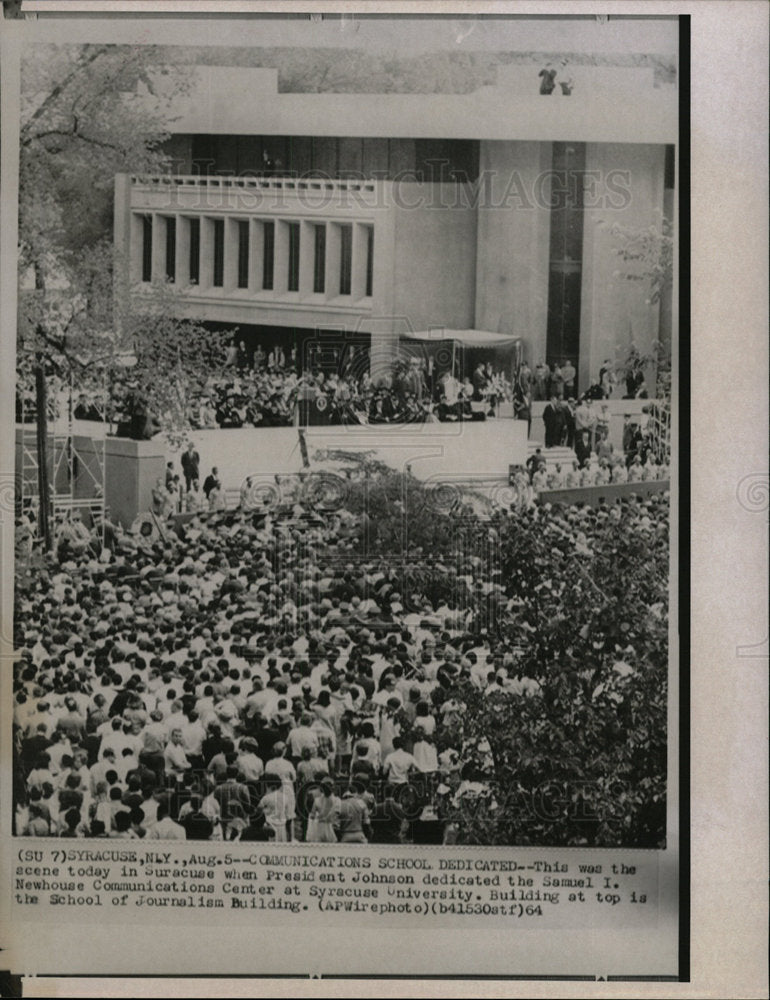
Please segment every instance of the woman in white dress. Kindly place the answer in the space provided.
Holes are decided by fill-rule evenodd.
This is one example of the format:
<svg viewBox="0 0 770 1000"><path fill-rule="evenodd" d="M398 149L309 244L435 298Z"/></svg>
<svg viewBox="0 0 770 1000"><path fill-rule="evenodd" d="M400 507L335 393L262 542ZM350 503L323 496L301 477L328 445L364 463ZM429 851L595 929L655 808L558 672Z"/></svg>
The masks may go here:
<svg viewBox="0 0 770 1000"><path fill-rule="evenodd" d="M315 792L309 818L306 839L307 843L337 843L337 836L335 828L338 822L341 803L340 798L334 794L334 786L333 779L326 777L320 781L320 789Z"/></svg>

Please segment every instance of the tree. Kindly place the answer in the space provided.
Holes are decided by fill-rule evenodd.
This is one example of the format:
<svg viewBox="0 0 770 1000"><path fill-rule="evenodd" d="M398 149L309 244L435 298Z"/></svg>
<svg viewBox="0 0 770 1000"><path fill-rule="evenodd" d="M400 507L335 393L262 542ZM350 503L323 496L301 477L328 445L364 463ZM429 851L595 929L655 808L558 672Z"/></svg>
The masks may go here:
<svg viewBox="0 0 770 1000"><path fill-rule="evenodd" d="M626 267L621 273L626 280L638 282L647 281L650 287L649 304L656 304L672 286L673 280L674 243L671 222L664 218L660 227L652 226L640 229L613 224L610 231L618 240L615 252Z"/></svg>
<svg viewBox="0 0 770 1000"><path fill-rule="evenodd" d="M167 161L162 149L173 100L190 85L185 68L170 70L153 66L151 51L139 46L86 45L29 46L23 63L20 138L19 261L21 285L20 296L19 357L31 359L37 394L40 526L46 547L50 549L51 537L48 514L46 380L56 373L66 384L83 377L84 371L111 367L123 345L114 309L111 223L114 177L117 172L161 172ZM156 97L151 109L136 91L140 83ZM160 91L156 83L161 76L167 77Z"/></svg>
<svg viewBox="0 0 770 1000"><path fill-rule="evenodd" d="M462 749L462 760L476 765L491 794L450 805L446 818L461 844L661 847L665 841L668 645L668 500L665 496L596 509L544 505L510 514L473 515L473 493L455 485L440 491L363 454L337 451L315 455L350 467L357 474L348 478L321 472L316 486L331 501L330 508L368 516L374 528L360 562L365 566L382 558L404 609L421 613L425 600L457 609L458 628L471 638L484 634L513 657L511 668L518 678L535 682L538 693L528 696L501 691L488 695L464 679L445 694L463 705L459 729L438 725L437 750ZM497 580L503 600L491 604L484 590ZM306 496L316 495L312 473L304 480ZM341 567L354 562L353 550L338 556ZM314 552L314 563L328 566L328 553ZM489 563L493 549L500 557Z"/></svg>
<svg viewBox="0 0 770 1000"><path fill-rule="evenodd" d="M168 284L158 284L148 293L138 296L119 297L120 332L118 342L135 362L130 373L136 397L156 419L172 445L181 446L189 430L189 407L192 400L203 394L212 371L220 366L225 344L235 334L224 331L212 332L197 320L180 318L177 314L181 295L169 288ZM116 377L117 369L113 364L110 375Z"/></svg>
<svg viewBox="0 0 770 1000"><path fill-rule="evenodd" d="M625 227L615 223L610 228L610 232L617 242L613 250L624 267L617 272L624 280L636 283L645 283L649 291L646 301L649 306L670 305L673 283L674 243L672 222L664 217L660 226L650 226L646 228ZM658 399L670 400L671 390L671 329L661 322L661 338L654 340L649 353L643 354L632 344L620 370L621 377L643 375L648 369L655 373L654 393Z"/></svg>

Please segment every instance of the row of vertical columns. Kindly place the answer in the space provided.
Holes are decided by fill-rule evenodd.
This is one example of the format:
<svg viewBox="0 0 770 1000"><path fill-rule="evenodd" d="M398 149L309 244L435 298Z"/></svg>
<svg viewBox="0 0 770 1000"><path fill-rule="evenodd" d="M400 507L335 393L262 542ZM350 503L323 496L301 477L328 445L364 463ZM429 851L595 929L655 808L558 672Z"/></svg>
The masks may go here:
<svg viewBox="0 0 770 1000"><path fill-rule="evenodd" d="M181 287L191 282L191 222L197 218L200 226L198 273L198 288L222 287L225 292L240 291L258 293L266 289L282 295L289 292L290 254L290 230L292 225L299 225L299 287L291 290L304 297L315 293L316 254L316 226L325 225L324 296L328 299L344 295L354 301L367 297L367 278L370 224L357 222L347 223L307 220L262 219L227 217L223 220L223 244L218 249L222 259L221 275L215 275L216 239L217 218L205 216L193 217L183 213L171 215L164 213L134 213L131 222L131 268L133 281L147 280L146 242L146 220L151 219L151 281L162 281L173 277L167 271L167 227L170 221L174 222L175 239L174 282ZM351 228L350 292L343 292L341 278L344 225ZM248 226L248 261L245 271L247 285L239 287L240 225L245 221ZM269 224L274 228L272 282L266 280L265 267L265 229Z"/></svg>

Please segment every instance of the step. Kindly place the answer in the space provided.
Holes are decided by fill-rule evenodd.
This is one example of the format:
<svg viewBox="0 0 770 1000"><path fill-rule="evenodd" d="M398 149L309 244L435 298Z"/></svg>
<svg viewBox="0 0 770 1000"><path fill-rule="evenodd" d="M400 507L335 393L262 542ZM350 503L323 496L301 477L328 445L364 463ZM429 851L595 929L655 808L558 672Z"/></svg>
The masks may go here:
<svg viewBox="0 0 770 1000"><path fill-rule="evenodd" d="M560 464L564 468L571 466L576 457L574 450L565 446L559 446L546 449L541 442L535 441L529 441L527 448L527 458L533 455L538 448L540 448L545 459L547 468L555 468L556 464Z"/></svg>

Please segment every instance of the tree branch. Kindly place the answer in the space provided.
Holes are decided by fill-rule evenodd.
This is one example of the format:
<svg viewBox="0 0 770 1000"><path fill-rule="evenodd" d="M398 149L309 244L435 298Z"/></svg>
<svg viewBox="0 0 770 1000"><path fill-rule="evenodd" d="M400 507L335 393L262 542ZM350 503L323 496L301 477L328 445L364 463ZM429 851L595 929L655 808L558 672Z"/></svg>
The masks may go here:
<svg viewBox="0 0 770 1000"><path fill-rule="evenodd" d="M93 138L85 135L79 131L79 126L78 119L75 117L75 127L70 131L62 129L51 129L30 136L21 144L28 147L32 142L41 140L51 136L58 136L64 138L76 138L88 144L122 153L124 150L118 145ZM48 151L54 153L61 152L55 149Z"/></svg>
<svg viewBox="0 0 770 1000"><path fill-rule="evenodd" d="M22 137L32 124L42 116L50 105L54 103L71 82L81 74L85 68L91 65L99 56L108 52L108 46L100 46L93 51L84 55L76 64L62 82L56 85L41 104L30 117L29 121L20 126ZM27 141L22 138L21 145L26 145Z"/></svg>

